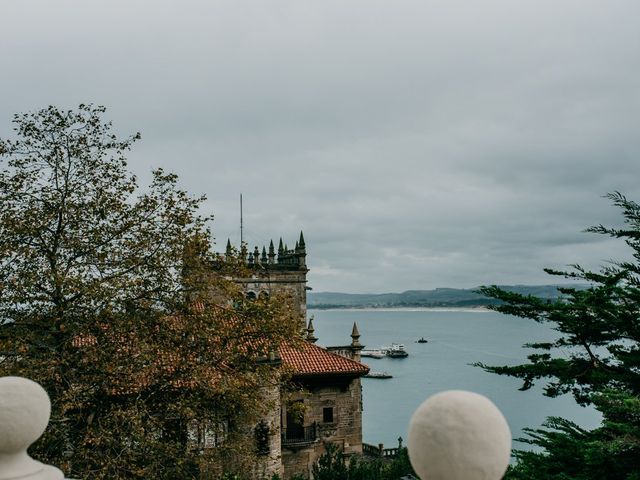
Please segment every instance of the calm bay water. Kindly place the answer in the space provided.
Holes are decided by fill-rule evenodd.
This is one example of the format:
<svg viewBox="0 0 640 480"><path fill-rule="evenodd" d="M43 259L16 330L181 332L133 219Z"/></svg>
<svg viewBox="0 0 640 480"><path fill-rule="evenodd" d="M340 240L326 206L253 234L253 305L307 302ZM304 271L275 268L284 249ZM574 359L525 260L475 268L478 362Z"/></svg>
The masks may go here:
<svg viewBox="0 0 640 480"><path fill-rule="evenodd" d="M375 348L392 343L404 343L410 357L402 359L385 358L381 359L363 358L373 371L388 371L394 378L384 380L363 378L363 436L365 442L373 444L383 443L390 447L396 445L398 436L407 437L407 426L413 411L429 396L442 390L463 389L483 394L492 400L505 415L515 439L520 436L523 427L539 427L547 416L561 416L572 420L584 427L593 428L600 422L600 416L595 410L580 407L567 395L553 399L542 396L540 385L524 392L518 391L521 382L513 378L491 374L469 364L479 361L491 365L511 365L522 363L531 350L522 348L523 343L553 339L558 335L547 326L527 320L482 310L378 309L374 310L311 310L319 346L349 344L352 325L356 321L361 335L360 342L368 348ZM425 344L414 343L423 336L430 341Z"/></svg>

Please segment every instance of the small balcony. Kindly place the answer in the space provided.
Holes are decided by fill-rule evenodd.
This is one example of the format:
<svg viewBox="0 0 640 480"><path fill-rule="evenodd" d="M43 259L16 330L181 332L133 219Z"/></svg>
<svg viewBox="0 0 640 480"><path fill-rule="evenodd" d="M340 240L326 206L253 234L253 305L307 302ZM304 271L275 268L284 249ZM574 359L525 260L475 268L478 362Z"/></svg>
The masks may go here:
<svg viewBox="0 0 640 480"><path fill-rule="evenodd" d="M316 422L308 426L299 426L295 425L291 428L283 428L281 434L281 441L282 447L291 448L297 448L309 445L315 442L318 438L318 430Z"/></svg>

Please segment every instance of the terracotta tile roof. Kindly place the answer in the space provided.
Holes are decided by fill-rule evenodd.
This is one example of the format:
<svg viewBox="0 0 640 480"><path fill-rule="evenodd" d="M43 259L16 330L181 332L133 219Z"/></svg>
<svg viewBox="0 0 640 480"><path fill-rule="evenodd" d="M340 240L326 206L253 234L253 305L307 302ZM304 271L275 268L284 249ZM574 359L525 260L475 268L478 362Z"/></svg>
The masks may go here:
<svg viewBox="0 0 640 480"><path fill-rule="evenodd" d="M305 341L280 344L279 352L283 365L291 369L294 377L331 375L362 376L369 372L369 367L357 361L352 360ZM141 388L150 386L156 378L170 376L175 370L180 361L176 353L158 350L155 359L140 372L131 372L133 378L122 379L122 384L115 387L112 393L129 393ZM247 325L240 326L240 322L232 317L225 324L233 329L240 327L245 334L236 339L233 346L227 341L220 345L220 339L212 338L212 345L224 348L234 347L237 351L254 356L258 360L267 356L268 350L259 330ZM77 348L98 347L98 339L92 334L79 334L72 339L72 345ZM136 336L119 335L116 340L123 350L135 350ZM221 380L222 371L228 367L224 362L210 372L210 379L213 384ZM186 387L194 383L184 379L176 378L169 382L175 387ZM182 318L178 316L168 316L164 320L172 320L179 326ZM193 307L196 312L204 311L203 305L197 304ZM108 339L115 340L108 333L109 328L106 324L103 328Z"/></svg>
<svg viewBox="0 0 640 480"><path fill-rule="evenodd" d="M295 376L334 375L346 375L361 376L369 373L369 367L359 362L328 351L323 348L307 342L303 342L299 348L295 348L289 345L282 345L280 348L280 354L283 364L293 369Z"/></svg>

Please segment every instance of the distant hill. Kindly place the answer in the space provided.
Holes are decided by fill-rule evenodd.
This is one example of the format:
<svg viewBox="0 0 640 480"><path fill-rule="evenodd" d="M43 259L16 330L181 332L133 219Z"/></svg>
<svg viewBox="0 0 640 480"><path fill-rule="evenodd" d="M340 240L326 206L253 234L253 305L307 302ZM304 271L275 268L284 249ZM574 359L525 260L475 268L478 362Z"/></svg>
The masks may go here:
<svg viewBox="0 0 640 480"><path fill-rule="evenodd" d="M474 307L485 306L498 303L498 301L476 293L475 289L436 288L435 290L410 290L400 293L368 294L352 294L332 292L308 292L307 297L308 308L324 309L331 308L390 308L413 307ZM587 288L583 285L565 285L545 285L537 286L517 285L509 286L504 284L501 288L518 293L549 299L555 299L559 297L558 287Z"/></svg>

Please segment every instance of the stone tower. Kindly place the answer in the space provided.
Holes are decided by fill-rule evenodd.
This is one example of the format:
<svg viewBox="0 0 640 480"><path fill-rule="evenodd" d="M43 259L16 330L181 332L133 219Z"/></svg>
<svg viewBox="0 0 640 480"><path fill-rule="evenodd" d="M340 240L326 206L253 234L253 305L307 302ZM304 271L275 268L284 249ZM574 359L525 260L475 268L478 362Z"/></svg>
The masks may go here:
<svg viewBox="0 0 640 480"><path fill-rule="evenodd" d="M241 247L241 255L245 258L250 273L247 277L233 279L243 285L248 297L256 298L261 295L271 295L283 293L291 297L299 315L301 323L306 327L306 299L307 283L306 246L302 231L293 249L289 249L280 237L277 253L271 240L268 250L264 245L261 250L256 245L252 251L247 251L246 245ZM232 248L229 241L227 247L228 251Z"/></svg>

